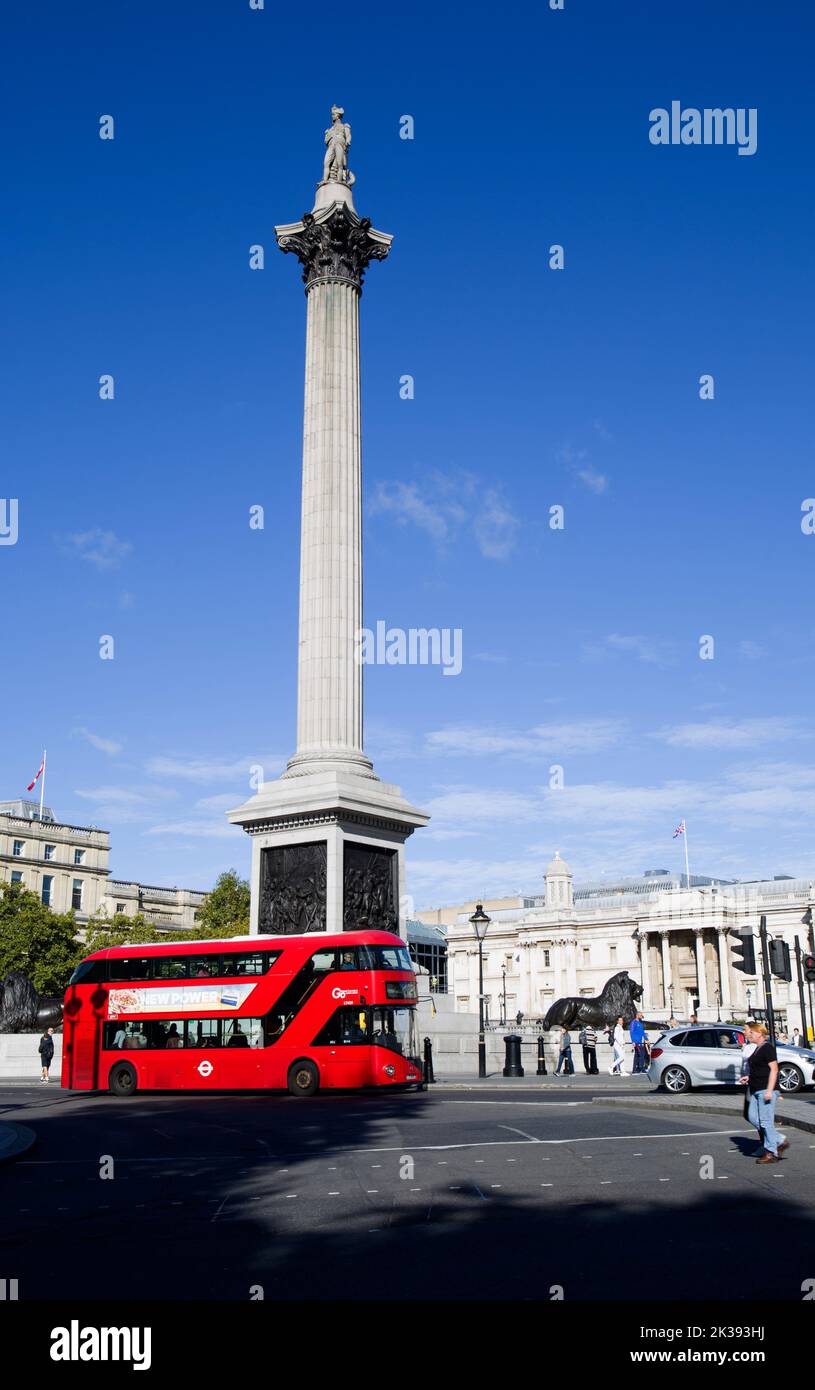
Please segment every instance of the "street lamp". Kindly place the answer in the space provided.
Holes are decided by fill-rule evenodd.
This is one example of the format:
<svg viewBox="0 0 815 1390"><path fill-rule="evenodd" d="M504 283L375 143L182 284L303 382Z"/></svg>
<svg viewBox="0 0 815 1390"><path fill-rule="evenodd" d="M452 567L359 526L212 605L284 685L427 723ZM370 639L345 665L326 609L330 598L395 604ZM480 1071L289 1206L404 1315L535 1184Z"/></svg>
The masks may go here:
<svg viewBox="0 0 815 1390"><path fill-rule="evenodd" d="M669 1000L670 1018L674 1018L674 1006L673 1004L674 988L672 981L668 987Z"/></svg>
<svg viewBox="0 0 815 1390"><path fill-rule="evenodd" d="M718 988L716 988L715 992L717 1008L717 1022L721 1022L720 1005L720 992Z"/></svg>
<svg viewBox="0 0 815 1390"><path fill-rule="evenodd" d="M747 1011L748 1019L751 1014L751 1006L752 992L749 986L746 989Z"/></svg>
<svg viewBox="0 0 815 1390"><path fill-rule="evenodd" d="M480 901L476 906L475 912L469 919L477 938L479 950L479 1032L478 1055L478 1074L480 1078L486 1078L486 1052L484 1032L483 958L483 944L490 921L489 917L484 911Z"/></svg>
<svg viewBox="0 0 815 1390"><path fill-rule="evenodd" d="M502 967L502 978L503 976L502 991L501 1020L501 1026L506 1027L506 967L505 963Z"/></svg>

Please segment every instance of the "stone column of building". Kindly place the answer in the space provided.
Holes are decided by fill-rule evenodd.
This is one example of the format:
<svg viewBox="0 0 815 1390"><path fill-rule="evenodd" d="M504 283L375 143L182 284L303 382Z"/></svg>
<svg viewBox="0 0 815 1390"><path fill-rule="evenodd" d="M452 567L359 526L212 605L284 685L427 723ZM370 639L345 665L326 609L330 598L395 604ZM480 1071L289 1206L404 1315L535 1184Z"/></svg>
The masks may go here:
<svg viewBox="0 0 815 1390"><path fill-rule="evenodd" d="M663 987L663 1006L667 1008L671 1006L670 992L672 983L672 977L670 957L670 950L669 931L663 929L660 934L662 961Z"/></svg>
<svg viewBox="0 0 815 1390"><path fill-rule="evenodd" d="M370 928L399 932L406 898L403 842L430 818L407 801L397 787L378 780L363 745L362 507L359 304L364 275L371 261L386 259L393 239L356 213L351 190L354 179L346 163L351 134L341 107L333 107L332 124L325 133L326 157L313 208L300 221L275 227L279 248L300 260L307 301L301 524L297 726L296 748L284 774L228 816L253 836L250 930L285 934Z"/></svg>
<svg viewBox="0 0 815 1390"><path fill-rule="evenodd" d="M721 1004L726 1016L731 1011L732 1003L729 969L729 955L727 947L727 928L718 928L716 935L716 939L719 967L719 977L721 984Z"/></svg>
<svg viewBox="0 0 815 1390"><path fill-rule="evenodd" d="M703 928L693 927L698 994L700 1009L707 1009L709 1005L704 952L704 943Z"/></svg>

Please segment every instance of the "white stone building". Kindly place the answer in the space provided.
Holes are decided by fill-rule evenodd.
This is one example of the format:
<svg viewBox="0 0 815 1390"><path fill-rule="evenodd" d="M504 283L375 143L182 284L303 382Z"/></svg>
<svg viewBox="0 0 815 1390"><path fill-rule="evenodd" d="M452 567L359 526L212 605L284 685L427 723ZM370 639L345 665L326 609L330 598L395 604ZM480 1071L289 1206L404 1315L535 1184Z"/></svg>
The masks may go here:
<svg viewBox="0 0 815 1390"><path fill-rule="evenodd" d="M762 980L733 970L731 929L751 926L756 938L757 971L761 972L758 934L760 915L766 915L769 936L786 940L792 956L792 983L773 980L773 1004L783 1027L802 1026L794 953L796 936L803 952L810 952L815 880L787 878L739 882L692 877L689 890L678 876L661 870L647 872L640 877L574 887L570 868L557 854L546 870L544 895L483 901L491 920L484 943L484 994L490 1023L512 1022L520 1011L528 1021L542 1018L553 1001L563 995L598 995L611 975L624 969L644 988L642 1009L648 1019L665 1022L672 1014L681 1020L696 1012L700 1021L745 1017L748 1008L759 1015L765 1004ZM425 922L446 927L448 939L448 987L458 1011L472 1013L478 1009L478 944L469 919L475 903L416 913Z"/></svg>
<svg viewBox="0 0 815 1390"><path fill-rule="evenodd" d="M109 879L110 832L92 827L78 827L57 822L50 808L44 807L41 821L38 802L19 799L0 803L0 881L20 882L55 912L75 911L78 924L83 927L91 916L121 913L131 917L140 912L156 927L193 928L197 912L208 895L196 891L145 885Z"/></svg>

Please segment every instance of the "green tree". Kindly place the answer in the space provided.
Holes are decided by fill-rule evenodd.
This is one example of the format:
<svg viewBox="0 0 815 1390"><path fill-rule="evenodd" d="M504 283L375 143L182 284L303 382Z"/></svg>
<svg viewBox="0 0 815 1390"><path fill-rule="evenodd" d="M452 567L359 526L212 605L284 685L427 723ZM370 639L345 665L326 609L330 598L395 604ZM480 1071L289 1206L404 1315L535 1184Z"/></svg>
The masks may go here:
<svg viewBox="0 0 815 1390"><path fill-rule="evenodd" d="M200 938L224 938L249 934L250 887L248 882L240 878L234 869L230 869L219 876L213 889L208 895L197 916L194 936Z"/></svg>
<svg viewBox="0 0 815 1390"><path fill-rule="evenodd" d="M147 944L159 941L183 940L188 933L161 931L147 921L143 914L139 913L131 917L124 914L115 914L111 916L93 916L88 920L83 951L83 957L110 947L134 944Z"/></svg>
<svg viewBox="0 0 815 1390"><path fill-rule="evenodd" d="M40 995L62 995L72 971L85 952L77 938L77 926L73 912L58 915L41 903L37 895L17 883L1 883L0 888L0 979L13 970L22 970L29 978Z"/></svg>

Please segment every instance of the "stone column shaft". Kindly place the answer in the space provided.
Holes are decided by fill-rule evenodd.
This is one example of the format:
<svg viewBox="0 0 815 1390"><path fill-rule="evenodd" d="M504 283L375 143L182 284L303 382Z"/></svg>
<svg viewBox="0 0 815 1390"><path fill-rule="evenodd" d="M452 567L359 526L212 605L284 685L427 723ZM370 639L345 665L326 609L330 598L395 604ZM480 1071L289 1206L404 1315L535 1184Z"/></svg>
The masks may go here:
<svg viewBox="0 0 815 1390"><path fill-rule="evenodd" d="M362 626L361 507L361 458L358 291L351 282L316 282L308 291L304 423L298 674L297 757L340 759L349 754L353 761L362 761L362 666L355 658L355 643Z"/></svg>

